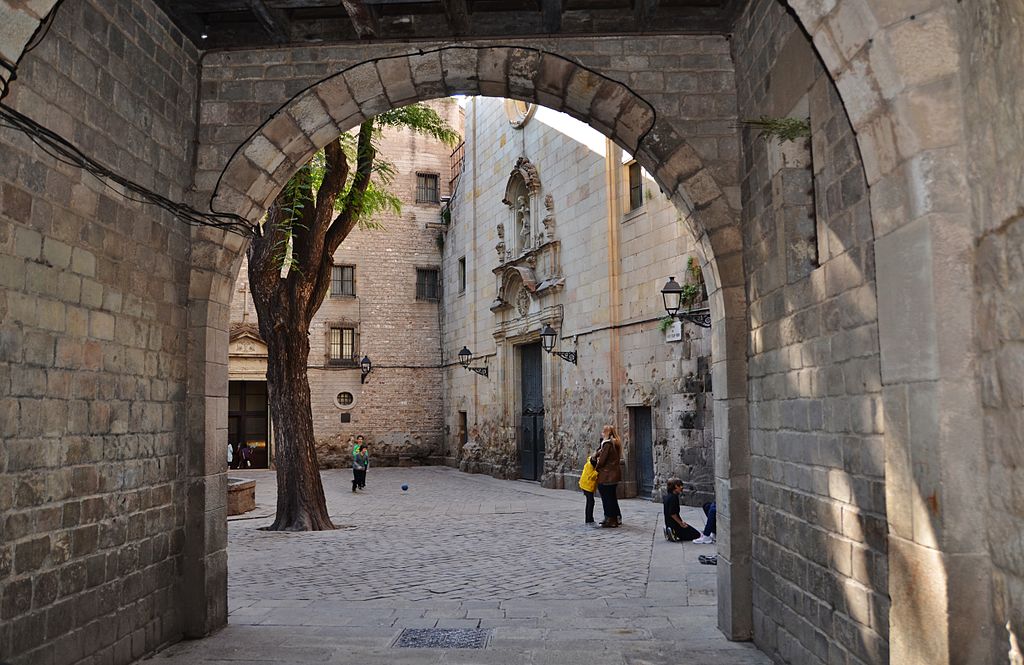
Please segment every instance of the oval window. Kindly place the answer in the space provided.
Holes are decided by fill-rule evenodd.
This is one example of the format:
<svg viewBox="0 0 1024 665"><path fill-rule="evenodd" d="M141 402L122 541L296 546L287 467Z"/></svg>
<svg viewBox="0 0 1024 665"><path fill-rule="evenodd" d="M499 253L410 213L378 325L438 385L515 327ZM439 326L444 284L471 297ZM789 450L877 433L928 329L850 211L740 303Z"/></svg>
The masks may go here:
<svg viewBox="0 0 1024 665"><path fill-rule="evenodd" d="M341 408L347 408L351 406L354 402L354 397L352 393L347 391L342 391L337 394L336 399L336 405Z"/></svg>

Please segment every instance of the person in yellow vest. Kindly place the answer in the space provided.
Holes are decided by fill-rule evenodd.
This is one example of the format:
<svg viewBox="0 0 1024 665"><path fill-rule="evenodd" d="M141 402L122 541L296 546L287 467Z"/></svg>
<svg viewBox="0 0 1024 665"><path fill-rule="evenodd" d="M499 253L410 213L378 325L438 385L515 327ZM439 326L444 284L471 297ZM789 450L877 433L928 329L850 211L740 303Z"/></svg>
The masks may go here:
<svg viewBox="0 0 1024 665"><path fill-rule="evenodd" d="M589 455L584 466L578 483L586 498L585 515L585 524L595 524L594 513L595 499L594 495L597 485L598 471L594 468Z"/></svg>

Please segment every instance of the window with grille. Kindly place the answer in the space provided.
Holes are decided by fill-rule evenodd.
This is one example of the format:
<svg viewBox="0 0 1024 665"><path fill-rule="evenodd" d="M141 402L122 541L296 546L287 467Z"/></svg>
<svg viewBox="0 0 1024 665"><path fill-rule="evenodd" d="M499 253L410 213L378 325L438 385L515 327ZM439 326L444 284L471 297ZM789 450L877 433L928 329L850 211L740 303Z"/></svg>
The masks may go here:
<svg viewBox="0 0 1024 665"><path fill-rule="evenodd" d="M439 271L436 269L417 269L416 276L416 298L419 300L439 300L440 296L439 281Z"/></svg>
<svg viewBox="0 0 1024 665"><path fill-rule="evenodd" d="M641 168L637 162L633 161L628 164L629 206L627 212L638 209L643 203L643 188Z"/></svg>
<svg viewBox="0 0 1024 665"><path fill-rule="evenodd" d="M416 203L440 203L439 178L437 174L431 174L417 173Z"/></svg>
<svg viewBox="0 0 1024 665"><path fill-rule="evenodd" d="M330 326L328 336L328 363L334 365L358 365L358 353L356 341L356 333L355 328L339 326Z"/></svg>
<svg viewBox="0 0 1024 665"><path fill-rule="evenodd" d="M355 266L347 265L337 265L332 267L331 296L355 296Z"/></svg>

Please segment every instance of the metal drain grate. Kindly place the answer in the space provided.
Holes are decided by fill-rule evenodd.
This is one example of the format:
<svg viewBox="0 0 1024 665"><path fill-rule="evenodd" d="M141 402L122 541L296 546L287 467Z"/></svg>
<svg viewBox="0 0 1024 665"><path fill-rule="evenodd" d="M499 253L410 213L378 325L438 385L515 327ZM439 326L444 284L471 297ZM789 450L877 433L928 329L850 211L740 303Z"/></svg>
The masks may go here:
<svg viewBox="0 0 1024 665"><path fill-rule="evenodd" d="M403 630L392 646L398 648L428 648L451 649L482 649L486 647L490 634L490 629L457 629L435 628L408 628Z"/></svg>

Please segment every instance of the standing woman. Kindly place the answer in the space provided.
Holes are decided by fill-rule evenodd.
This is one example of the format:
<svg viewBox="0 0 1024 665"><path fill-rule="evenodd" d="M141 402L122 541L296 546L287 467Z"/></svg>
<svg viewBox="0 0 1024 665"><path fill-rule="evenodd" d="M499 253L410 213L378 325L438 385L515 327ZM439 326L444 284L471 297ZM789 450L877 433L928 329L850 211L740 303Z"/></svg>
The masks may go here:
<svg viewBox="0 0 1024 665"><path fill-rule="evenodd" d="M605 518L600 524L601 527L610 528L621 526L621 514L617 498L617 485L621 479L620 461L621 457L621 442L613 425L605 425L602 430L602 437L601 446L592 461L598 472L597 483L597 488L602 500L602 506Z"/></svg>

